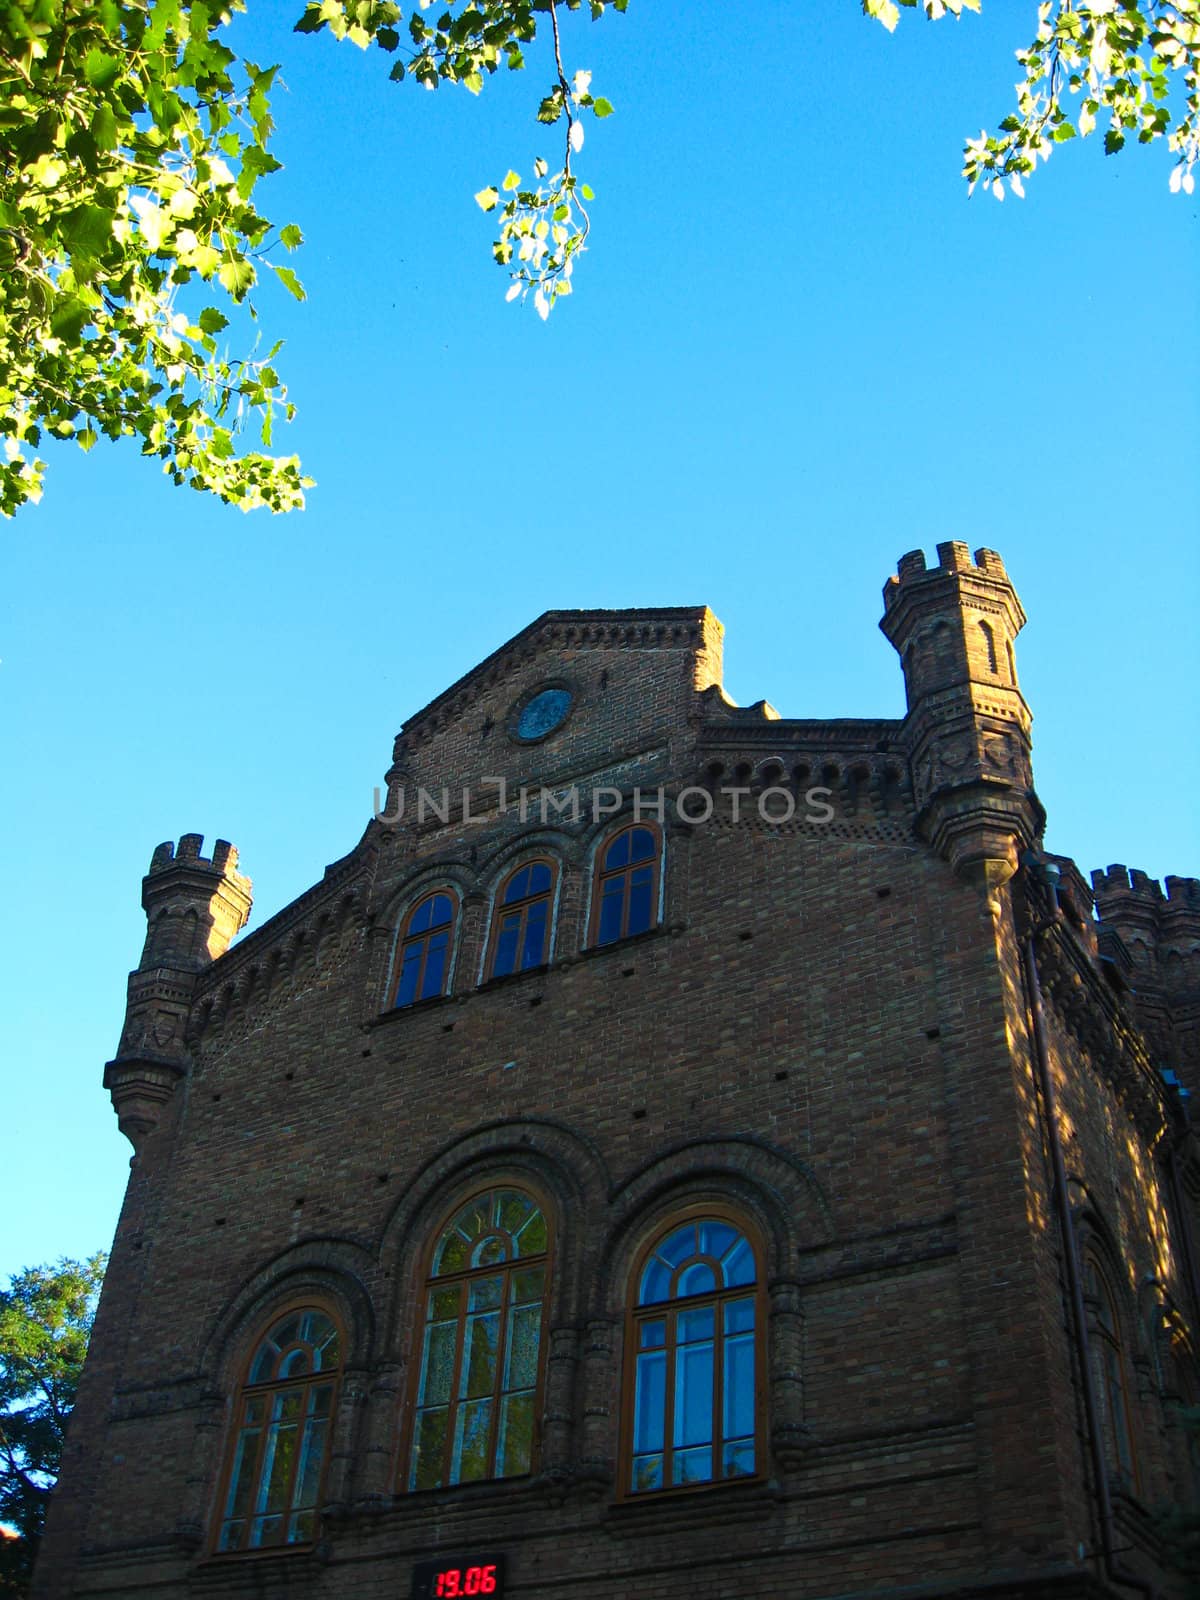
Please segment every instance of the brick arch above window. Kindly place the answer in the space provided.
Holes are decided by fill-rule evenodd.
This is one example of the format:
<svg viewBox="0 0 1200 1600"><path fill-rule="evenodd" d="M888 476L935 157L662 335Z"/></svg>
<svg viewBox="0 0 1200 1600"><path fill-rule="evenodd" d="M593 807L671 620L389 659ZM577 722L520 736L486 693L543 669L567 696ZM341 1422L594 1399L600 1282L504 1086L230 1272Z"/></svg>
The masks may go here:
<svg viewBox="0 0 1200 1600"><path fill-rule="evenodd" d="M732 1206L754 1221L766 1252L765 1269L771 1280L794 1277L799 1251L836 1243L838 1232L829 1198L808 1164L755 1138L712 1138L684 1142L660 1152L613 1187L609 1213L613 1226L604 1246L602 1265L594 1280L595 1310L621 1301L631 1262L647 1229L680 1209L708 1204Z"/></svg>
<svg viewBox="0 0 1200 1600"><path fill-rule="evenodd" d="M557 1263L551 1290L555 1322L577 1318L586 1289L594 1279L595 1255L585 1220L603 1215L610 1186L609 1174L600 1152L589 1139L548 1118L520 1118L489 1124L451 1141L403 1184L401 1196L384 1229L377 1255L386 1281L395 1287L387 1314L385 1344L388 1359L400 1359L407 1350L411 1325L411 1299L402 1286L423 1280L425 1251L441 1222L464 1198L490 1184L509 1183L539 1194L557 1235L571 1242Z"/></svg>

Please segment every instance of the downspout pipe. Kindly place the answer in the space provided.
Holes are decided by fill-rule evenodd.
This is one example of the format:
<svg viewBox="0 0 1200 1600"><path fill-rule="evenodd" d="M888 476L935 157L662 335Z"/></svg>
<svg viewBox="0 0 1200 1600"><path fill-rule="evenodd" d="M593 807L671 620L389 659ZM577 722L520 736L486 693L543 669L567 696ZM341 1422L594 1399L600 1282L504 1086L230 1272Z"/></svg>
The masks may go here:
<svg viewBox="0 0 1200 1600"><path fill-rule="evenodd" d="M1059 1127L1036 950L1036 938L1061 920L1057 889L1062 873L1055 863L1028 856L1023 863L1027 879L1043 892L1033 897L1034 904L1044 895L1050 901L1049 915L1031 929L1023 945L1025 975L1031 1010L1035 1068L1044 1110L1053 1177L1053 1202L1062 1241L1073 1335L1080 1374L1103 1565L1106 1578L1114 1584L1134 1589L1152 1600L1158 1600L1158 1590L1152 1583L1123 1567L1115 1557L1115 1523L1100 1414L1093 1373L1081 1267L1070 1206L1067 1179Z"/></svg>

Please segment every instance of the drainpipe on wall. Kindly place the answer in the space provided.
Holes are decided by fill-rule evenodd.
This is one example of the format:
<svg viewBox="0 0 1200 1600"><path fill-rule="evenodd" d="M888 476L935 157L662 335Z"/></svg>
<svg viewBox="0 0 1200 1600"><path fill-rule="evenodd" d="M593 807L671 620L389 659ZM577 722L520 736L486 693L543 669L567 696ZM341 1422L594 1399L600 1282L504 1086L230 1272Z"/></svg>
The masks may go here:
<svg viewBox="0 0 1200 1600"><path fill-rule="evenodd" d="M1110 1582L1137 1590L1149 1600L1160 1600L1156 1586L1121 1566L1115 1555L1114 1517L1099 1409L1094 1382L1082 1276L1070 1205L1049 1054L1035 943L1038 936L1060 920L1057 886L1062 874L1056 864L1028 856L1022 862L1027 878L1036 880L1048 894L1051 915L1031 930L1023 946L1025 976L1030 1003L1036 1073L1044 1110L1051 1157L1055 1209L1063 1247L1073 1335L1081 1381L1104 1572Z"/></svg>

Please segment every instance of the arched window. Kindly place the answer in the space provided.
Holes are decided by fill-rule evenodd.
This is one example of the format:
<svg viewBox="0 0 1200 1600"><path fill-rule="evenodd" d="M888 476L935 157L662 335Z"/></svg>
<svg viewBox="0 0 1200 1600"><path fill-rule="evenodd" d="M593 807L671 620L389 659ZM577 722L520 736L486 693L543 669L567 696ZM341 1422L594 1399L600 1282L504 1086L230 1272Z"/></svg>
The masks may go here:
<svg viewBox="0 0 1200 1600"><path fill-rule="evenodd" d="M702 1216L674 1226L642 1257L636 1276L636 1291L627 1321L627 1391L633 1399L627 1421L624 1484L626 1493L639 1493L755 1475L760 1467L758 1382L761 1311L755 1250L739 1225L724 1217Z"/></svg>
<svg viewBox="0 0 1200 1600"><path fill-rule="evenodd" d="M983 637L988 669L993 674L998 674L999 670L994 630L987 620L980 620L979 627Z"/></svg>
<svg viewBox="0 0 1200 1600"><path fill-rule="evenodd" d="M594 893L593 927L595 945L602 946L645 931L657 924L658 914L659 842L657 833L649 827L635 825L624 829L608 842L599 856Z"/></svg>
<svg viewBox="0 0 1200 1600"><path fill-rule="evenodd" d="M1107 1279L1094 1257L1088 1256L1085 1267L1085 1287L1092 1311L1091 1339L1094 1374L1105 1434L1106 1453L1111 1467L1123 1481L1132 1486L1136 1476L1120 1326L1115 1299Z"/></svg>
<svg viewBox="0 0 1200 1600"><path fill-rule="evenodd" d="M430 1263L408 1479L411 1491L520 1475L531 1471L542 1368L541 1353L550 1241L545 1217L534 1198L519 1189L504 1186L477 1196L457 1211L437 1240Z"/></svg>
<svg viewBox="0 0 1200 1600"><path fill-rule="evenodd" d="M240 1394L217 1548L225 1552L307 1543L314 1539L341 1359L341 1340L335 1323L324 1311L310 1307L290 1311L276 1321L254 1350Z"/></svg>
<svg viewBox="0 0 1200 1600"><path fill-rule="evenodd" d="M509 876L498 895L494 917L489 975L497 977L541 966L549 959L554 883L554 869L548 861L537 861L520 867Z"/></svg>
<svg viewBox="0 0 1200 1600"><path fill-rule="evenodd" d="M395 1005L403 1007L422 999L443 994L447 986L457 901L449 891L441 890L427 896L414 908L406 922L400 945Z"/></svg>

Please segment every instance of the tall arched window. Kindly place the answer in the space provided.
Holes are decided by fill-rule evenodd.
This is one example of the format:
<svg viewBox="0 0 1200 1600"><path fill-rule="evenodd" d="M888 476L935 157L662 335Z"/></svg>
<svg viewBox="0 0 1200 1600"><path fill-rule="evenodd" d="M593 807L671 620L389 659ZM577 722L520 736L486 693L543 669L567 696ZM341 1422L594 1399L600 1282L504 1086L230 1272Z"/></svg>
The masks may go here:
<svg viewBox="0 0 1200 1600"><path fill-rule="evenodd" d="M658 915L658 885L660 861L659 835L649 827L636 825L622 830L604 846L599 856L594 891L593 929L595 945L602 946L645 931L655 925Z"/></svg>
<svg viewBox="0 0 1200 1600"><path fill-rule="evenodd" d="M448 891L440 890L426 896L411 912L405 926L400 944L395 1006L402 1007L445 992L449 978L450 958L457 904L454 896Z"/></svg>
<svg viewBox="0 0 1200 1600"><path fill-rule="evenodd" d="M292 1310L277 1320L255 1348L241 1389L217 1546L220 1553L312 1542L315 1533L341 1359L341 1342L337 1326L326 1312L311 1307Z"/></svg>
<svg viewBox="0 0 1200 1600"><path fill-rule="evenodd" d="M497 898L493 926L489 976L497 977L541 966L549 959L554 883L554 869L548 861L537 861L520 867L508 877Z"/></svg>
<svg viewBox="0 0 1200 1600"><path fill-rule="evenodd" d="M438 1238L430 1262L408 1478L408 1489L417 1490L525 1474L531 1471L542 1370L541 1350L550 1244L545 1216L534 1198L519 1189L502 1186L477 1196L458 1210Z"/></svg>
<svg viewBox="0 0 1200 1600"><path fill-rule="evenodd" d="M755 1251L741 1226L728 1218L706 1215L673 1226L641 1259L627 1322L627 1393L632 1397L627 1414L624 1489L633 1494L755 1475L760 1467L758 1376L762 1316Z"/></svg>
<svg viewBox="0 0 1200 1600"><path fill-rule="evenodd" d="M1107 1278L1094 1257L1088 1256L1085 1267L1085 1287L1092 1311L1091 1339L1095 1381L1104 1425L1106 1453L1111 1467L1126 1484L1134 1485L1136 1474L1120 1326L1115 1298Z"/></svg>

